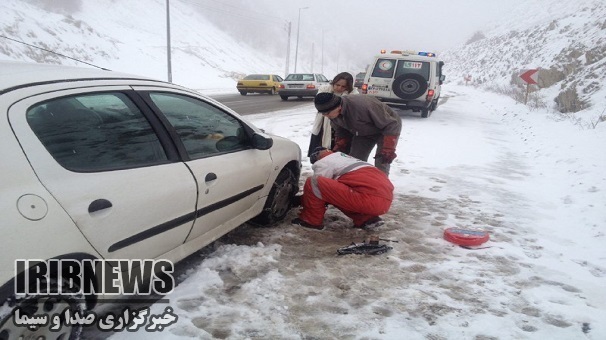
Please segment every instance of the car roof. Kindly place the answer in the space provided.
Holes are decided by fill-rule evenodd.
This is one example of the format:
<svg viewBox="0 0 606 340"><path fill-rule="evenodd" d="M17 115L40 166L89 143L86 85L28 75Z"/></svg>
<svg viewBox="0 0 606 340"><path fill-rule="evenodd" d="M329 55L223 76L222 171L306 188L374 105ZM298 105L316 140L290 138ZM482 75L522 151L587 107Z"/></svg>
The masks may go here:
<svg viewBox="0 0 606 340"><path fill-rule="evenodd" d="M145 77L102 69L88 67L79 67L49 64L42 64L13 61L0 61L0 94L16 88L26 87L31 85L55 82L78 80L105 79L123 79L154 80Z"/></svg>

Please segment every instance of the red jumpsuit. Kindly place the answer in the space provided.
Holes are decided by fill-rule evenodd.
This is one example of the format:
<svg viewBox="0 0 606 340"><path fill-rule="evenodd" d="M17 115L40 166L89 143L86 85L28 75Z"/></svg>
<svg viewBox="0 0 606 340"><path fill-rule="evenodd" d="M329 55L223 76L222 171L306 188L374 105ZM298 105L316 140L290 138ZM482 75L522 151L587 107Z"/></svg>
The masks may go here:
<svg viewBox="0 0 606 340"><path fill-rule="evenodd" d="M335 152L317 161L312 167L314 175L306 180L301 201L302 209L299 213L299 218L312 225L322 225L327 203L333 205L353 220L354 226L359 227L370 219L386 213L390 208L393 198L393 185L385 173L368 163L339 152Z"/></svg>

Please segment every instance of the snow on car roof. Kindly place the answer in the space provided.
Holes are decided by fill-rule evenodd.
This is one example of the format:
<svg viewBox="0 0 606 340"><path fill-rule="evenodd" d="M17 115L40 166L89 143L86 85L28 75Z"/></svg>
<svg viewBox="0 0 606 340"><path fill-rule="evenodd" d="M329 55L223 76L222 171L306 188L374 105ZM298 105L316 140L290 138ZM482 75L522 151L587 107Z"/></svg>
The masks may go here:
<svg viewBox="0 0 606 340"><path fill-rule="evenodd" d="M116 72L108 70L85 67L79 67L59 65L43 64L8 61L0 61L0 93L4 92L12 88L27 86L28 84L52 82L55 81L64 81L88 79L127 79L154 80L152 79L135 75Z"/></svg>

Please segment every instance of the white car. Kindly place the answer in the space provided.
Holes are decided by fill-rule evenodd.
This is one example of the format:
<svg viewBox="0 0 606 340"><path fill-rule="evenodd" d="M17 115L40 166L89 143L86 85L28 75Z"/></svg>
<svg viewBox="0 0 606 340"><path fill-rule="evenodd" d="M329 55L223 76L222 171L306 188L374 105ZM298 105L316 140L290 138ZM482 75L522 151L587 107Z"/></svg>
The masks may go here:
<svg viewBox="0 0 606 340"><path fill-rule="evenodd" d="M321 86L330 84L330 82L323 74L303 73L291 73L283 80L280 86L279 94L282 100L286 101L290 97L292 96L300 98L307 97L315 97L318 91Z"/></svg>
<svg viewBox="0 0 606 340"><path fill-rule="evenodd" d="M427 118L437 107L441 91L441 86L445 79L442 69L444 64L434 53L428 52L406 51L392 51L388 54L384 49L379 55L375 56L365 76L361 92L375 97L390 106L405 109L410 109L414 112L421 112L421 117Z"/></svg>
<svg viewBox="0 0 606 340"><path fill-rule="evenodd" d="M16 296L15 292L24 281L20 279L31 267L19 271L16 261L20 259L47 261L53 259L161 259L173 262L179 261L249 220L265 225L272 224L286 217L297 190L301 166L301 151L296 143L280 137L267 135L225 106L192 90L162 81L97 69L0 61L0 210L0 339L33 338L68 338L78 332L77 327L64 327L60 332L16 326L8 312L20 306L31 316L75 305L69 297L36 295ZM86 295L86 303L89 308L106 296ZM50 282L51 289L60 283Z"/></svg>

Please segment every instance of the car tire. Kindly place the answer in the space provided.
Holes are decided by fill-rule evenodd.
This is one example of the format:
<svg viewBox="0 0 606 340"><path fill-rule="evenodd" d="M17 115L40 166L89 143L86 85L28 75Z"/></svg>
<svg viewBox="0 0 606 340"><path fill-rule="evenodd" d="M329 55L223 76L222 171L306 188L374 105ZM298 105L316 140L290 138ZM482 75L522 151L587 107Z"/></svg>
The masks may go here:
<svg viewBox="0 0 606 340"><path fill-rule="evenodd" d="M283 101L287 101L288 100L288 96L281 96L283 95L280 96Z"/></svg>
<svg viewBox="0 0 606 340"><path fill-rule="evenodd" d="M13 308L21 308L21 312L31 317L33 315L49 315L49 319L53 314L58 314L63 325L59 331L51 331L52 322L36 329L32 330L27 327L17 326L12 319L13 315L12 311L0 320L0 339L71 339L69 340L79 339L82 331L82 325L74 325L66 326L63 320L65 308L70 308L71 315L78 315L83 316L86 309L82 294L76 294L54 295L27 295L22 297L16 298L8 304ZM49 289L54 292L58 292L58 285L52 281Z"/></svg>
<svg viewBox="0 0 606 340"><path fill-rule="evenodd" d="M399 98L408 100L415 99L419 97L424 94L428 87L426 79L422 76L418 74L411 73L407 73L399 76L393 81L392 86L392 90Z"/></svg>
<svg viewBox="0 0 606 340"><path fill-rule="evenodd" d="M431 105L430 107L430 111L435 111L437 109L439 97L433 100Z"/></svg>
<svg viewBox="0 0 606 340"><path fill-rule="evenodd" d="M276 89L275 88L271 88L270 93L269 91L270 95L275 95L276 93Z"/></svg>
<svg viewBox="0 0 606 340"><path fill-rule="evenodd" d="M246 96L247 94L247 92L245 91L240 91L240 93L242 96Z"/></svg>
<svg viewBox="0 0 606 340"><path fill-rule="evenodd" d="M288 168L284 168L277 177L270 191L262 212L250 221L261 226L270 226L284 219L291 208L292 201L299 189L297 179L293 171Z"/></svg>
<svg viewBox="0 0 606 340"><path fill-rule="evenodd" d="M424 118L428 118L430 113L430 112L429 108L422 108L421 111L421 117Z"/></svg>

